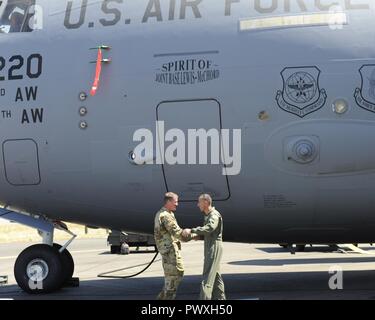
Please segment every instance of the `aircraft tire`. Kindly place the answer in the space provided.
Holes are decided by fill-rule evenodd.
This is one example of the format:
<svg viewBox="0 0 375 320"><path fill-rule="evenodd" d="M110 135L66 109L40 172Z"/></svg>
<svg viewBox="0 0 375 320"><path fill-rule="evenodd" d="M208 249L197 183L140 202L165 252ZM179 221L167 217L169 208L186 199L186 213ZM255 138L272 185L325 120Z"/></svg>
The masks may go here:
<svg viewBox="0 0 375 320"><path fill-rule="evenodd" d="M32 294L40 294L53 292L61 288L63 283L65 274L63 270L63 265L61 256L58 250L54 247L43 244L38 244L29 247L22 251L15 262L14 273L17 283L23 291Z"/></svg>
<svg viewBox="0 0 375 320"><path fill-rule="evenodd" d="M73 276L75 267L73 258L69 251L66 249L61 253L60 254L62 262L64 277L63 285L65 285L69 283ZM63 247L59 244L55 243L52 245L58 250L59 250Z"/></svg>
<svg viewBox="0 0 375 320"><path fill-rule="evenodd" d="M111 245L110 250L111 254L119 254L121 251L121 246L113 245Z"/></svg>

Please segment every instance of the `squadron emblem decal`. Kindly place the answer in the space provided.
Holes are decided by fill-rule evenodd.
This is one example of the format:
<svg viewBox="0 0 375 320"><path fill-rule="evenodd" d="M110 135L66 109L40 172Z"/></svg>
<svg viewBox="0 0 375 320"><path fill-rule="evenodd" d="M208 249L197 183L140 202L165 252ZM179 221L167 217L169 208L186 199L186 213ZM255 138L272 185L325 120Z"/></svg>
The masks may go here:
<svg viewBox="0 0 375 320"><path fill-rule="evenodd" d="M280 73L283 80L283 91L279 90L277 93L276 100L279 107L285 111L296 115L302 118L322 108L325 104L327 99L327 95L325 90L319 88L319 82L320 70L316 66L312 67L292 67L286 68Z"/></svg>
<svg viewBox="0 0 375 320"><path fill-rule="evenodd" d="M361 88L356 88L354 96L357 104L362 108L371 112L375 112L375 65L363 65L359 70L361 77Z"/></svg>

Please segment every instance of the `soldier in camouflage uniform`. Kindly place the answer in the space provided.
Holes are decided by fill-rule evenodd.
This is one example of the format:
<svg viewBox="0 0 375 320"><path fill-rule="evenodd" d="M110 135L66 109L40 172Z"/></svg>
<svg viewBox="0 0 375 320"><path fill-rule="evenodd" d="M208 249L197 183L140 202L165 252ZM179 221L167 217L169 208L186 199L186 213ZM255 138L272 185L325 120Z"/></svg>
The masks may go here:
<svg viewBox="0 0 375 320"><path fill-rule="evenodd" d="M212 206L212 199L208 194L204 194L199 197L198 206L205 216L203 226L191 229L186 229L183 231L183 235L195 238L204 236L204 257L203 280L201 284L200 297L201 300L226 300L224 284L220 271L220 267L223 251L222 243L223 225L222 217L218 211Z"/></svg>
<svg viewBox="0 0 375 320"><path fill-rule="evenodd" d="M175 299L177 290L179 285L182 280L184 273L184 268L181 253L181 240L183 240L182 230L177 223L174 213L178 205L178 196L175 194L170 192L165 195L164 202L164 207L159 210L155 216L154 235L157 248L162 257L162 261L165 277L165 283L162 290L158 296L158 300L171 300Z"/></svg>

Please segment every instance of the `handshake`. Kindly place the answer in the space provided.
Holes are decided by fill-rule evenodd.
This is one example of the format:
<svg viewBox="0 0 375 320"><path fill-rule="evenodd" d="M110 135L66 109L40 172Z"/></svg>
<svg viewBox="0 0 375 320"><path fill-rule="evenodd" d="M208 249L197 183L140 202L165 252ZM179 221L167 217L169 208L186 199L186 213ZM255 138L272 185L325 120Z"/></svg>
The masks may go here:
<svg viewBox="0 0 375 320"><path fill-rule="evenodd" d="M182 237L183 241L187 242L196 239L194 240L198 240L199 236L193 233L192 233L191 229L184 229L182 232Z"/></svg>

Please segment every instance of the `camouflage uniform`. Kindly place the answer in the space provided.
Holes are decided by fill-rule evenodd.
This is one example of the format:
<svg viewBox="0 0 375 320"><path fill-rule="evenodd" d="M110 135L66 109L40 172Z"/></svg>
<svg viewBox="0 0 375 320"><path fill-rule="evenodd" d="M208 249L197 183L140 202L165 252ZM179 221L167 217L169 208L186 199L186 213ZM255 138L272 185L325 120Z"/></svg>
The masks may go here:
<svg viewBox="0 0 375 320"><path fill-rule="evenodd" d="M164 207L158 211L155 217L154 234L156 245L162 257L162 261L165 277L165 283L163 289L158 296L158 300L171 300L175 299L178 287L183 277L184 273L183 260L182 261L181 250L182 231L177 222L174 213L169 211Z"/></svg>
<svg viewBox="0 0 375 320"><path fill-rule="evenodd" d="M192 233L196 234L200 236L204 236L204 261L203 280L201 285L200 298L202 300L226 300L225 293L224 283L220 273L220 265L223 251L222 244L222 238L223 228L222 217L219 212L212 208L211 212L204 218L204 226L191 229Z"/></svg>

